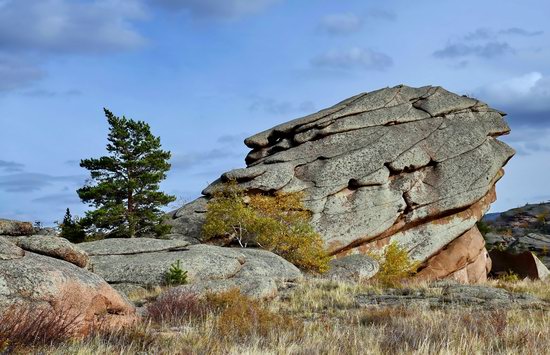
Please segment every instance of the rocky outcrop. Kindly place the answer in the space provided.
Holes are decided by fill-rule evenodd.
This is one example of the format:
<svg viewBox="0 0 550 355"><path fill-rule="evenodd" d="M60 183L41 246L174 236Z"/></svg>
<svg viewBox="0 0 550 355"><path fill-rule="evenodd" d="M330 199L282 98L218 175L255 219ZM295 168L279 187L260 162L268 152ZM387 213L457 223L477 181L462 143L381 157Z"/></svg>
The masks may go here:
<svg viewBox="0 0 550 355"><path fill-rule="evenodd" d="M480 285L466 285L454 282L445 281L429 284L427 288L415 289L392 289L382 290L383 293L359 294L356 298L358 304L365 307L376 306L409 307L413 306L435 308L466 307L485 310L491 309L498 310L514 308L546 309L550 309L550 302L543 300L531 295L511 292L503 289Z"/></svg>
<svg viewBox="0 0 550 355"><path fill-rule="evenodd" d="M87 254L76 245L72 244L66 239L54 236L32 235L34 236L28 236L12 238L11 241L21 248L25 250L44 255L67 261L78 266L83 268L87 266L89 259Z"/></svg>
<svg viewBox="0 0 550 355"><path fill-rule="evenodd" d="M491 215L492 218L483 219L486 225L485 237L489 249L495 249L504 250L511 254L520 254L526 252L533 252L547 268L550 268L550 203L542 203L538 204L528 204L522 207L515 208L505 212Z"/></svg>
<svg viewBox="0 0 550 355"><path fill-rule="evenodd" d="M100 324L107 327L118 327L127 325L135 320L135 311L133 306L102 279L98 276L69 262L23 250L5 238L0 238L0 312L11 307L34 309L49 309L58 314L63 314L69 319L76 319L76 331L81 334L87 333L93 325Z"/></svg>
<svg viewBox="0 0 550 355"><path fill-rule="evenodd" d="M355 96L311 115L282 124L246 139L245 144L252 149L246 158L247 167L227 172L203 191L204 196L169 214L167 219L177 232L200 239L200 226L203 221L206 201L221 182L235 180L250 193L282 191L287 192L302 191L305 195L304 204L314 214L311 223L322 236L329 252L338 257L379 249L394 241L406 248L413 259L426 263L428 269L449 257L440 256L439 261L428 262L458 238L468 233L483 216L495 198L494 185L503 175L502 168L515 152L510 147L496 139L510 130L503 118L504 114L475 99L451 93L440 87L413 88L405 86L397 86ZM479 280L478 271L487 269L486 253L475 244L476 251L454 246L454 266L425 273L445 277L462 270L462 275L455 274L457 279Z"/></svg>
<svg viewBox="0 0 550 355"><path fill-rule="evenodd" d="M301 278L301 273L295 266L273 253L264 250L241 248L228 248L202 244L187 246L187 242L175 240L140 239L107 239L100 241L83 243L79 244L90 256L92 270L110 283L116 285L124 285L119 289L130 289L130 285L145 287L157 286L165 284L165 277L171 265L179 260L181 269L186 270L190 287L196 290L220 290L238 286L243 292L252 296L273 296L279 287L283 287L286 282L293 281Z"/></svg>
<svg viewBox="0 0 550 355"><path fill-rule="evenodd" d="M32 223L28 222L24 222L4 219L0 219L0 235L17 236L30 235L34 233L34 229Z"/></svg>

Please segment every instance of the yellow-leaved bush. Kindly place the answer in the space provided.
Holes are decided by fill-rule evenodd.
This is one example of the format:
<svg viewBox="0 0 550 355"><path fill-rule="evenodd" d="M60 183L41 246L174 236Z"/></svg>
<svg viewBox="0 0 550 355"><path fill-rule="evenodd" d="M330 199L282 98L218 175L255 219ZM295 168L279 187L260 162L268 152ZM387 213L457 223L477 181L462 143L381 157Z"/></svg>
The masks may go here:
<svg viewBox="0 0 550 355"><path fill-rule="evenodd" d="M416 273L420 263L411 259L406 249L400 247L398 243L392 241L381 254L370 253L369 255L378 261L380 266L379 270L374 279L379 282L384 286L391 287L397 286L405 279L412 276Z"/></svg>
<svg viewBox="0 0 550 355"><path fill-rule="evenodd" d="M302 203L303 193L286 193L278 192L272 195L262 194L253 194L249 196L234 182L229 182L220 186L213 195L212 199L208 202L206 217L202 232L205 240L217 239L230 243L235 241L243 247L252 246L257 246L275 253L302 269L321 273L327 271L330 258L326 252L321 237L309 224L311 213L305 209Z"/></svg>

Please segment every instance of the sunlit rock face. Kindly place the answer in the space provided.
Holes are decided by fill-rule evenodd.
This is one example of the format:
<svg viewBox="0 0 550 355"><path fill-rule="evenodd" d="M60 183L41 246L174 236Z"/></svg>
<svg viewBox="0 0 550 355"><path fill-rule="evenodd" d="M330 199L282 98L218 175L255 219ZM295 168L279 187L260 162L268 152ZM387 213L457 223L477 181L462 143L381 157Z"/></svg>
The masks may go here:
<svg viewBox="0 0 550 355"><path fill-rule="evenodd" d="M247 167L227 172L203 191L204 197L169 214L176 233L187 234L199 233L206 200L219 182L235 180L249 192L304 191L304 203L313 212L312 225L322 236L330 253L340 256L376 249L395 241L408 250L412 258L423 262L427 270L421 274L427 278L453 277L463 281L474 282L483 279L489 262L484 246L472 241L477 222L495 199L494 186L503 174L502 168L514 154L514 150L496 138L509 132L510 128L503 119L504 114L475 99L454 94L440 87L420 87L397 86L354 96L324 110L274 127L246 139L245 144L252 149L246 158ZM462 236L461 247L454 248L456 254L451 258L438 256L443 249ZM447 267L439 265L440 260L452 260ZM427 272L434 267L438 272ZM471 248L462 247L471 244Z"/></svg>

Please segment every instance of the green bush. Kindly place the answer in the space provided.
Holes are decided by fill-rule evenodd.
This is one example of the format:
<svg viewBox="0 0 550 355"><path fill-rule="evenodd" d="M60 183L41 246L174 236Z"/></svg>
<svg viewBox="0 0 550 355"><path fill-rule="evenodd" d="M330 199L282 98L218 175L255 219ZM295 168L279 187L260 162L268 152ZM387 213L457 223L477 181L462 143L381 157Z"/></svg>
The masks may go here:
<svg viewBox="0 0 550 355"><path fill-rule="evenodd" d="M165 276L165 281L167 285L180 285L187 284L187 271L182 269L180 264L180 260L178 260L172 264L171 265Z"/></svg>
<svg viewBox="0 0 550 355"><path fill-rule="evenodd" d="M233 181L220 187L208 204L205 222L203 226L203 236L205 240L217 240L227 244L234 242L238 243L241 247L256 246L274 252L302 269L317 272L325 272L328 268L329 257L324 248L324 244L319 234L315 232L309 223L312 214L302 205L303 194L299 193L277 193L273 195L259 194L245 195L244 191Z"/></svg>
<svg viewBox="0 0 550 355"><path fill-rule="evenodd" d="M68 240L73 243L80 243L86 241L86 233L83 227L82 227L78 218L73 218L68 207L67 207L65 215L62 222L59 226L60 226L61 231L59 236L64 238Z"/></svg>

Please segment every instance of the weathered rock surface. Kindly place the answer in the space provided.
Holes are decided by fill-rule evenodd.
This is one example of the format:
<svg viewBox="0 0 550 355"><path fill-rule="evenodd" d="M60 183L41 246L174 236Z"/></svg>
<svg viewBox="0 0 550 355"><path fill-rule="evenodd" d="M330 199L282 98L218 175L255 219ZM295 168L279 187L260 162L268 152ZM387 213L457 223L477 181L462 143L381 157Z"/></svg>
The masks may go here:
<svg viewBox="0 0 550 355"><path fill-rule="evenodd" d="M236 180L241 187L253 193L280 191L287 192L302 191L305 195L304 204L313 212L312 225L322 236L330 253L339 256L363 252L373 248L378 249L394 241L406 248L413 259L424 262L436 255L449 244L472 229L485 213L495 198L494 185L503 175L502 168L514 153L513 149L496 139L510 130L503 118L504 114L475 99L453 94L440 87L413 88L405 86L397 86L355 96L317 113L282 124L246 139L245 144L253 149L246 158L248 167L227 172L203 191L204 196L167 215L167 223L174 225L175 232L200 239L200 227L204 219L205 203L221 182ZM454 255L457 260L463 257L476 264L472 269L487 269L482 257L474 259L464 248L455 248L461 255ZM448 269L448 275L458 270ZM472 270L472 279L478 278Z"/></svg>
<svg viewBox="0 0 550 355"><path fill-rule="evenodd" d="M323 276L328 278L340 280L360 281L372 278L379 270L379 265L377 261L366 255L355 254L357 255L351 255L336 259L332 259L330 263L330 270Z"/></svg>
<svg viewBox="0 0 550 355"><path fill-rule="evenodd" d="M364 306L401 306L405 307L416 306L435 308L452 307L469 307L481 309L493 309L512 308L516 307L523 308L535 308L550 309L550 303L530 295L510 292L503 289L479 285L467 285L446 281L444 282L437 282L424 289L392 289L384 290L384 294L361 294L356 297L358 304Z"/></svg>
<svg viewBox="0 0 550 355"><path fill-rule="evenodd" d="M0 219L0 235L17 236L30 235L34 233L34 229L32 223L28 222L24 222L4 219Z"/></svg>
<svg viewBox="0 0 550 355"><path fill-rule="evenodd" d="M0 261L7 260L17 259L22 258L25 254L24 250L17 246L7 239L3 237L0 237Z"/></svg>
<svg viewBox="0 0 550 355"><path fill-rule="evenodd" d="M77 332L86 333L91 326L98 322L106 326L111 326L115 327L127 325L135 319L135 311L133 306L100 277L86 270L65 261L27 251L22 254L22 250L10 242L4 239L0 239L1 255L8 254L11 258L0 258L0 312L12 306L37 308L46 307L70 317L77 317Z"/></svg>
<svg viewBox="0 0 550 355"><path fill-rule="evenodd" d="M485 235L485 238L489 249L503 249L512 254L520 254L524 252L532 252L545 264L547 268L550 268L550 203L541 203L539 204L528 204L522 207L515 208L505 212L493 215L489 218L483 219L489 229Z"/></svg>
<svg viewBox="0 0 550 355"><path fill-rule="evenodd" d="M44 255L67 261L80 267L86 267L89 261L88 254L75 245L63 238L52 236L34 235L32 236L26 236L13 238L11 239L16 245L25 250Z"/></svg>
<svg viewBox="0 0 550 355"><path fill-rule="evenodd" d="M133 239L111 238L90 242L80 243L79 245L89 256L114 255L121 255L138 254L165 251L172 251L185 250L189 244L185 241L145 238Z"/></svg>
<svg viewBox="0 0 550 355"><path fill-rule="evenodd" d="M92 270L110 283L115 284L136 285L146 287L165 284L165 276L172 264L179 260L181 269L188 271L188 280L195 289L208 289L217 290L234 287L240 287L245 293L255 296L268 296L277 291L277 287L283 286L285 282L294 281L301 278L301 272L293 265L275 254L264 250L240 248L227 248L203 244L191 245L184 247L185 243L177 240L158 240L143 238L136 239L107 239L100 241L79 244L90 254Z"/></svg>

